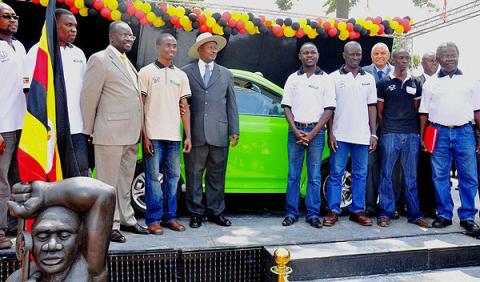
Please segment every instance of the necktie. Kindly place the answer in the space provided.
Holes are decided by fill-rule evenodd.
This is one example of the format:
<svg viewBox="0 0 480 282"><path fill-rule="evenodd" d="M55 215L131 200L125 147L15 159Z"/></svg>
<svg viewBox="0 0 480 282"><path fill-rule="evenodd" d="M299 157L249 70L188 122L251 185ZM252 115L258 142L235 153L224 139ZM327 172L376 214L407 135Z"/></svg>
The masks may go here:
<svg viewBox="0 0 480 282"><path fill-rule="evenodd" d="M205 66L205 72L203 80L204 80L204 86L207 87L211 74L210 73L209 65L207 63Z"/></svg>
<svg viewBox="0 0 480 282"><path fill-rule="evenodd" d="M384 72L382 71L378 71L377 73L379 80L383 80L382 79L384 76Z"/></svg>
<svg viewBox="0 0 480 282"><path fill-rule="evenodd" d="M120 58L124 64L128 73L131 77L135 84L136 87L137 85L136 76L131 67L127 58L125 54L120 54Z"/></svg>

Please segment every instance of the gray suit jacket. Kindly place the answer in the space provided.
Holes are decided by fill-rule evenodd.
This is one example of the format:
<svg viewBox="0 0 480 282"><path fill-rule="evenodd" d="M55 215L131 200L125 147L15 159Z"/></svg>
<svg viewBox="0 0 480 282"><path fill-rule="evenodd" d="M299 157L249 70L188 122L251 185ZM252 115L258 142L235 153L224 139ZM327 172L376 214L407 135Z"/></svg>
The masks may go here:
<svg viewBox="0 0 480 282"><path fill-rule="evenodd" d="M84 123L84 127L83 132L88 135L93 135L93 143L100 145L130 145L135 144L139 141L142 123L143 110L141 100L140 92L128 71L127 67L114 52L113 46L109 46L104 50L94 54L89 58L82 91L81 96L81 107ZM137 73L133 65L129 63L136 76Z"/></svg>
<svg viewBox="0 0 480 282"><path fill-rule="evenodd" d="M222 147L228 146L229 142L229 135L235 134L239 134L239 119L237 106L235 97L233 75L228 69L215 63L208 85L205 88L198 66L198 60L183 68L189 79L190 87L192 94L190 99L191 121L191 136L193 146L199 146L207 144Z"/></svg>
<svg viewBox="0 0 480 282"><path fill-rule="evenodd" d="M376 68L375 69L375 64L371 63L373 64L366 66L362 67L363 70L373 75L375 79L376 84L379 80L378 74ZM387 66L389 69L389 70L388 74L393 71L393 66L389 64L387 64Z"/></svg>

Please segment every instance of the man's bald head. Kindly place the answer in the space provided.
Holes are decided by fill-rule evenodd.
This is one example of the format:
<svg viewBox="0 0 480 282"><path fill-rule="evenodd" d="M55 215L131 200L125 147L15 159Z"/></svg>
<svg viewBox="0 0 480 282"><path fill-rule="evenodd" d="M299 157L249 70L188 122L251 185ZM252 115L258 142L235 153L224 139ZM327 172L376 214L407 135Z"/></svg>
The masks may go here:
<svg viewBox="0 0 480 282"><path fill-rule="evenodd" d="M13 8L7 4L2 2L0 2L0 12L3 12L4 9L8 9L13 11Z"/></svg>
<svg viewBox="0 0 480 282"><path fill-rule="evenodd" d="M18 28L18 17L15 12L9 5L2 2L1 4L0 2L0 15L1 13L0 22L0 35L3 40L7 40L10 41L13 35L17 32Z"/></svg>
<svg viewBox="0 0 480 282"><path fill-rule="evenodd" d="M438 63L435 52L426 52L422 57L421 64L425 74L431 76L437 72L439 64Z"/></svg>
<svg viewBox="0 0 480 282"><path fill-rule="evenodd" d="M361 51L361 46L358 42L354 41L349 41L351 42L347 42L344 46L344 52L348 50L351 50L353 47L353 49L360 48Z"/></svg>
<svg viewBox="0 0 480 282"><path fill-rule="evenodd" d="M390 58L390 53L388 47L385 43L380 42L375 44L372 48L371 53L371 57L372 61L375 65L377 68L382 69L387 65L388 61Z"/></svg>
<svg viewBox="0 0 480 282"><path fill-rule="evenodd" d="M361 46L358 42L354 41L350 41L344 45L343 57L345 61L345 66L350 69L358 69L362 58L362 50Z"/></svg>

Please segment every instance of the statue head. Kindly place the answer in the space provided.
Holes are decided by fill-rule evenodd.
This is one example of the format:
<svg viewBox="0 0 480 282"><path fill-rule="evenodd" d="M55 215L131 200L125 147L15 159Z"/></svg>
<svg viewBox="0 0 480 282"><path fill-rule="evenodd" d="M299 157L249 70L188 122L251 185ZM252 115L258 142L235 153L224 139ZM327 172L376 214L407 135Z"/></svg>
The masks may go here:
<svg viewBox="0 0 480 282"><path fill-rule="evenodd" d="M82 239L82 229L80 215L67 208L59 206L54 206L44 210L38 215L32 228L33 248L33 255L35 259L38 270L48 276L65 276L69 271L71 266L77 257Z"/></svg>

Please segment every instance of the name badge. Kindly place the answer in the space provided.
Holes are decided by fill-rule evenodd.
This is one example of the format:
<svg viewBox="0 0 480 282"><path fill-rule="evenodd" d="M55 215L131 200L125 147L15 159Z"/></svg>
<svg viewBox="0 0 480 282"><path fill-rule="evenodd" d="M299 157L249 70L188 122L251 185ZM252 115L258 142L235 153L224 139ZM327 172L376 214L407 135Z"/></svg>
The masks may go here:
<svg viewBox="0 0 480 282"><path fill-rule="evenodd" d="M415 95L416 93L416 88L408 86L406 88L406 92L412 95Z"/></svg>
<svg viewBox="0 0 480 282"><path fill-rule="evenodd" d="M309 84L311 85L308 85L308 87L313 89L317 90L320 88L317 86L313 85Z"/></svg>
<svg viewBox="0 0 480 282"><path fill-rule="evenodd" d="M180 82L170 79L170 83L171 83L177 86L177 87L180 86Z"/></svg>

